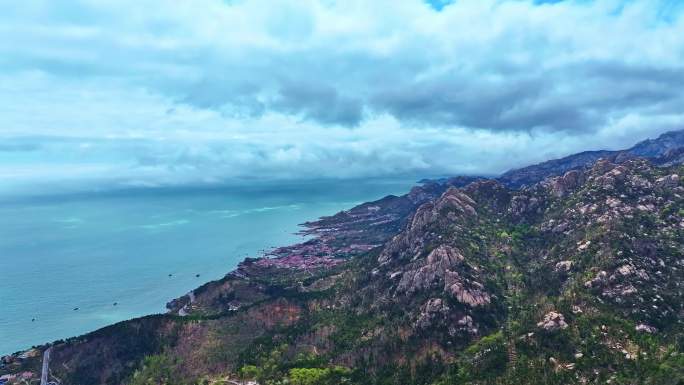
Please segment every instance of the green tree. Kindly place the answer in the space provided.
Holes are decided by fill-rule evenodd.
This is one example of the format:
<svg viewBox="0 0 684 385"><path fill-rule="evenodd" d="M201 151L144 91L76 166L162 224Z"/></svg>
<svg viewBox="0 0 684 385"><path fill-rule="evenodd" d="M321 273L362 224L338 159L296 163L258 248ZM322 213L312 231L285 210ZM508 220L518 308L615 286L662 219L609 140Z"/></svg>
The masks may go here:
<svg viewBox="0 0 684 385"><path fill-rule="evenodd" d="M325 380L326 380L330 373L330 369L310 368L294 368L289 370L289 378L291 382L295 385L320 385L325 384Z"/></svg>
<svg viewBox="0 0 684 385"><path fill-rule="evenodd" d="M258 377L262 374L261 373L260 369L254 365L246 365L241 368L240 369L238 373L240 380L253 379Z"/></svg>
<svg viewBox="0 0 684 385"><path fill-rule="evenodd" d="M146 357L144 360L142 369L136 371L134 374L130 385L164 385L178 382L173 380L173 374L175 367L175 362L169 357L165 355L156 355Z"/></svg>

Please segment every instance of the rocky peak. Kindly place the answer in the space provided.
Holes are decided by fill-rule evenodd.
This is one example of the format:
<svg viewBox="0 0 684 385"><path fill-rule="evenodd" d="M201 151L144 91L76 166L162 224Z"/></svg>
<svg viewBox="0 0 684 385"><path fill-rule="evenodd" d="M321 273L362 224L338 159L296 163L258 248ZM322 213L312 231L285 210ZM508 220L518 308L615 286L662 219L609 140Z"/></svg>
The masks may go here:
<svg viewBox="0 0 684 385"><path fill-rule="evenodd" d="M566 323L565 318L560 312L552 311L544 315L543 319L537 324L538 327L548 332L551 332L561 330L568 328L568 324Z"/></svg>
<svg viewBox="0 0 684 385"><path fill-rule="evenodd" d="M554 196L558 198L566 196L572 191L580 186L584 181L584 173L577 170L571 170L560 176L556 177L552 177L544 181L543 184L550 192Z"/></svg>
<svg viewBox="0 0 684 385"><path fill-rule="evenodd" d="M402 258L413 258L423 252L423 247L437 237L436 232L429 230L442 228L449 223L472 219L477 217L476 202L461 189L450 187L436 200L426 202L418 208L409 220L404 230L390 240L385 246L377 260L383 265L393 259Z"/></svg>
<svg viewBox="0 0 684 385"><path fill-rule="evenodd" d="M448 210L454 211L469 216L476 216L477 214L474 207L476 203L471 197L466 194L460 189L451 187L436 201L435 208L437 211Z"/></svg>

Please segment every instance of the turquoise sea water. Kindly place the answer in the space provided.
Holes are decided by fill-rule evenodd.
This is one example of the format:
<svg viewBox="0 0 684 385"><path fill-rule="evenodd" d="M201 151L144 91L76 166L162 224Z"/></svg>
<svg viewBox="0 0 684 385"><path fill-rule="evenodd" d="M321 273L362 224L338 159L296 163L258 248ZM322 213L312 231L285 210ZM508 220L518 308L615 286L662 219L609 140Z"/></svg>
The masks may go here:
<svg viewBox="0 0 684 385"><path fill-rule="evenodd" d="M18 351L34 345L81 334L115 322L143 315L164 312L166 302L185 293L207 281L220 278L235 267L246 256L257 256L261 250L300 241L297 224L349 208L358 203L408 191L414 180L377 181L328 181L312 183L296 183L250 187L139 190L122 192L16 198L0 197L0 355Z"/></svg>

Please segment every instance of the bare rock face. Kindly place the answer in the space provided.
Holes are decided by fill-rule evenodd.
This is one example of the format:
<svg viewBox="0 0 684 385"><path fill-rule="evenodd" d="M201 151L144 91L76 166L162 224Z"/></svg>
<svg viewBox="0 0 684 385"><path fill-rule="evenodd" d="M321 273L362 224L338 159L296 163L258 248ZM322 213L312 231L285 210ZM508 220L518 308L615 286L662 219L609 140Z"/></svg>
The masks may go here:
<svg viewBox="0 0 684 385"><path fill-rule="evenodd" d="M407 195L408 199L410 199L413 203L417 204L428 201L432 198L432 195L423 188L419 186L416 186L411 189Z"/></svg>
<svg viewBox="0 0 684 385"><path fill-rule="evenodd" d="M615 271L622 276L629 276L635 274L635 270L633 266L629 265L625 265L621 266Z"/></svg>
<svg viewBox="0 0 684 385"><path fill-rule="evenodd" d="M454 267L464 259L459 251L449 246L443 245L433 250L425 259L425 264L421 267L417 269L404 272L400 281L397 287L397 292L404 292L408 294L441 286L441 282L443 282L448 270Z"/></svg>
<svg viewBox="0 0 684 385"><path fill-rule="evenodd" d="M459 264L463 263L463 255L452 246L442 245L431 251L421 267L404 272L397 286L397 293L404 293L408 295L425 290L436 290L440 289L454 297L459 302L475 307L491 303L491 296L484 290L484 286L479 282L463 277L456 271Z"/></svg>
<svg viewBox="0 0 684 385"><path fill-rule="evenodd" d="M605 283L607 279L607 273L604 271L600 271L594 278L586 282L585 283L585 287L588 288L594 288L602 286Z"/></svg>
<svg viewBox="0 0 684 385"><path fill-rule="evenodd" d="M435 207L434 202L427 202L419 207L413 216L409 221L405 230L391 239L378 257L379 264L386 264L396 258L408 255L411 256L420 252L424 246L426 229L434 218Z"/></svg>
<svg viewBox="0 0 684 385"><path fill-rule="evenodd" d="M627 302L628 298L626 297L632 297L638 293L638 289L631 284L626 283L613 286L602 291L601 295L606 298L611 299L617 303L623 303Z"/></svg>
<svg viewBox="0 0 684 385"><path fill-rule="evenodd" d="M607 159L598 159L600 160L596 161L591 169L591 174L594 175L599 175L604 174L609 171L613 169L616 165L611 162Z"/></svg>
<svg viewBox="0 0 684 385"><path fill-rule="evenodd" d="M549 332L565 329L568 327L568 324L565 322L564 317L560 312L551 311L544 316L543 320L538 323L537 322L537 326L546 331L551 331Z"/></svg>
<svg viewBox="0 0 684 385"><path fill-rule="evenodd" d="M420 267L405 271L397 286L396 292L408 295L425 290L437 290L441 289L452 296L458 301L473 307L485 305L491 303L491 297L484 289L482 284L472 279L460 275L457 271L464 258L458 250L450 246L440 245L427 256Z"/></svg>
<svg viewBox="0 0 684 385"><path fill-rule="evenodd" d="M651 334L656 333L657 329L654 327L650 326L646 324L640 324L636 326L635 329L638 332L643 332Z"/></svg>
<svg viewBox="0 0 684 385"><path fill-rule="evenodd" d="M428 265L439 265L446 269L450 268L456 265L464 260L464 258L459 251L452 247L444 245L441 245L436 248L430 253L426 259Z"/></svg>
<svg viewBox="0 0 684 385"><path fill-rule="evenodd" d="M657 164L667 167L676 165L680 164L684 164L684 147L680 147L678 148L674 148L667 151L663 155L657 159Z"/></svg>
<svg viewBox="0 0 684 385"><path fill-rule="evenodd" d="M674 188L678 186L679 184L680 179L679 175L675 174L671 174L657 179L655 182L656 186L663 188Z"/></svg>
<svg viewBox="0 0 684 385"><path fill-rule="evenodd" d="M437 328L444 328L451 337L455 336L460 333L466 333L470 335L477 335L479 331L478 326L470 315L458 311L454 312L447 303L446 301L440 298L431 298L422 306L414 325L414 328L422 330L429 330Z"/></svg>
<svg viewBox="0 0 684 385"><path fill-rule="evenodd" d="M422 308L416 324L417 327L423 329L427 329L434 326L449 315L450 309L448 305L440 298L430 298Z"/></svg>
<svg viewBox="0 0 684 385"><path fill-rule="evenodd" d="M460 302L474 307L486 305L491 302L491 297L484 289L483 285L475 281L467 282L459 276L457 272L448 271L445 278L445 285L444 290L451 294Z"/></svg>
<svg viewBox="0 0 684 385"><path fill-rule="evenodd" d="M564 260L557 263L556 262L555 268L556 272L562 272L566 273L570 271L571 270L574 263L573 261L569 260Z"/></svg>
<svg viewBox="0 0 684 385"><path fill-rule="evenodd" d="M592 181L603 190L610 191L614 189L617 183L625 180L627 176L625 172L627 170L622 166L616 165L605 159L603 159L596 162L590 171L588 179Z"/></svg>
<svg viewBox="0 0 684 385"><path fill-rule="evenodd" d="M579 171L573 170L565 173L563 176L551 178L545 183L553 196L558 197L563 197L578 187L583 183L583 174Z"/></svg>
<svg viewBox="0 0 684 385"><path fill-rule="evenodd" d="M403 231L388 242L378 258L379 264L386 264L395 259L413 257L423 252L424 247L434 241L434 235L429 229L433 227L442 227L451 222L470 220L477 217L476 202L460 189L451 187L436 200L427 202L418 208Z"/></svg>
<svg viewBox="0 0 684 385"><path fill-rule="evenodd" d="M475 201L459 189L453 188L449 188L438 201L435 208L439 211L446 209L451 209L469 216L476 216L477 214L473 206L475 205Z"/></svg>
<svg viewBox="0 0 684 385"><path fill-rule="evenodd" d="M523 195L517 195L511 198L510 207L508 211L514 218L518 219L522 218L528 214L541 212L540 200L536 197L522 194Z"/></svg>

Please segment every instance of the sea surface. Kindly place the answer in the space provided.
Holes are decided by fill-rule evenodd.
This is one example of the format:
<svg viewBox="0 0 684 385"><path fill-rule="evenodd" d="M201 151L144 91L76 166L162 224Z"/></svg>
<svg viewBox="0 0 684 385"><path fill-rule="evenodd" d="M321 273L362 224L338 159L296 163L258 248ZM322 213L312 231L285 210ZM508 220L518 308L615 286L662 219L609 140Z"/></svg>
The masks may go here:
<svg viewBox="0 0 684 385"><path fill-rule="evenodd" d="M0 355L26 349L34 345L82 334L119 321L148 314L164 312L167 302L210 280L221 278L247 256L257 256L267 249L300 241L298 224L391 194L404 194L416 180L327 181L214 188L156 189L32 197L0 197Z"/></svg>

